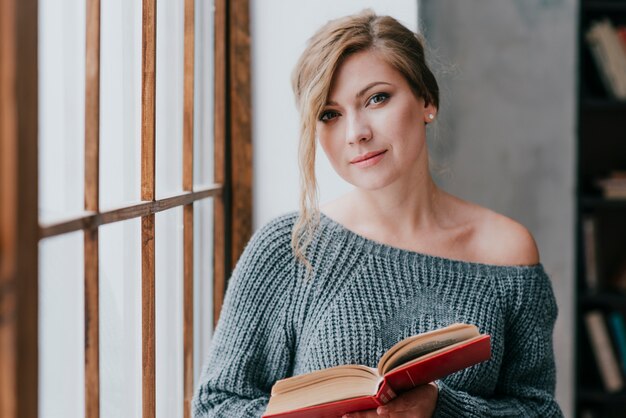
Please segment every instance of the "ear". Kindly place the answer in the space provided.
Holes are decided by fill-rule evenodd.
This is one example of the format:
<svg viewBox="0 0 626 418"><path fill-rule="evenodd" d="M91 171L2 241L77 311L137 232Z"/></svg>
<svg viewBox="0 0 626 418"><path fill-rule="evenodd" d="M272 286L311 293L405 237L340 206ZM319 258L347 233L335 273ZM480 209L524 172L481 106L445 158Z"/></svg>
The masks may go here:
<svg viewBox="0 0 626 418"><path fill-rule="evenodd" d="M436 118L438 109L432 104L426 103L425 101L423 112L423 119L425 124L427 124L433 122Z"/></svg>

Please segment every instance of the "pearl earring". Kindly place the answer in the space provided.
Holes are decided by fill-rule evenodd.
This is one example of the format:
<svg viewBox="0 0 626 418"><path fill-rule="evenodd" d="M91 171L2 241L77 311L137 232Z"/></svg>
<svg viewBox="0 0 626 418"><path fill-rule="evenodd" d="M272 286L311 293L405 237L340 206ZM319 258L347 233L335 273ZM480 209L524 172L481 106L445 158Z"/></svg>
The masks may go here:
<svg viewBox="0 0 626 418"><path fill-rule="evenodd" d="M431 113L428 115L431 120L434 119L434 115Z"/></svg>

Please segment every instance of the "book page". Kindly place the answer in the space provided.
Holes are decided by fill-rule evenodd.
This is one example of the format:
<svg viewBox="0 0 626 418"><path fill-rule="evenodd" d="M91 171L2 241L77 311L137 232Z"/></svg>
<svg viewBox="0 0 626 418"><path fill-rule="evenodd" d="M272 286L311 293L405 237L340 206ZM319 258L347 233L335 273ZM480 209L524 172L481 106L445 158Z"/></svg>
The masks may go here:
<svg viewBox="0 0 626 418"><path fill-rule="evenodd" d="M477 327L472 325L456 323L447 327L424 333L404 339L393 346L382 356L377 368L378 372L381 376L401 364L431 352L438 350L442 348L471 338L480 335Z"/></svg>
<svg viewBox="0 0 626 418"><path fill-rule="evenodd" d="M326 380L347 377L361 377L373 381L377 381L379 377L376 369L361 365L342 365L288 378L278 381L272 388L272 395L280 394L297 390L304 387L315 385Z"/></svg>
<svg viewBox="0 0 626 418"><path fill-rule="evenodd" d="M278 396L272 396L268 404L265 414L275 414L322 404L368 396L375 396L382 379L378 377L352 376L345 376L339 375L317 382L310 386L306 386L302 387L282 393Z"/></svg>

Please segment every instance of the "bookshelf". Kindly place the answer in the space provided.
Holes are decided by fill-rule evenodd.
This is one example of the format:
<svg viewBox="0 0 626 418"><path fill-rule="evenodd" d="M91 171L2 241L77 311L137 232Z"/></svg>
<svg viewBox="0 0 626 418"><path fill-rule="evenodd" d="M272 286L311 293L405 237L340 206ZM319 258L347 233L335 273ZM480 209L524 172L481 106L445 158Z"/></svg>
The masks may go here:
<svg viewBox="0 0 626 418"><path fill-rule="evenodd" d="M577 163L576 248L577 257L575 315L576 330L575 345L575 405L576 417L584 418L601 417L626 417L626 358L620 350L616 327L612 320L619 315L626 321L626 289L615 280L626 261L626 199L606 198L597 185L597 180L608 176L615 170L626 171L626 100L618 100L610 93L587 42L585 35L593 23L607 18L616 26L626 26L626 0L580 0L578 43ZM597 358L598 350L591 337L587 320L591 312L602 312L609 338L609 348L619 365L619 372L623 381L623 389L609 391ZM595 275L596 280L589 279Z"/></svg>

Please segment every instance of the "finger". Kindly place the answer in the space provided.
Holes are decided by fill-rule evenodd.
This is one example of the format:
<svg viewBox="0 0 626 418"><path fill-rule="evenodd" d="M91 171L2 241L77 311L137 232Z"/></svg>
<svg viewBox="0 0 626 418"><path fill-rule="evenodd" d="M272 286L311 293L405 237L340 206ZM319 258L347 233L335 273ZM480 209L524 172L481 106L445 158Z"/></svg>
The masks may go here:
<svg viewBox="0 0 626 418"><path fill-rule="evenodd" d="M413 389L402 394L394 399L383 407L379 407L379 413L385 413L385 411L389 414L400 412L414 408L427 393L427 385L422 385Z"/></svg>
<svg viewBox="0 0 626 418"><path fill-rule="evenodd" d="M404 412L408 412L410 416L420 416L424 415L429 417L434 409L436 405L438 394L438 388L433 384L428 384L416 388L402 395L378 410L380 415L387 413L391 418L395 418L394 414L398 414Z"/></svg>
<svg viewBox="0 0 626 418"><path fill-rule="evenodd" d="M392 418L426 418L426 416L417 411L413 410L411 411L405 411L394 413L388 417Z"/></svg>
<svg viewBox="0 0 626 418"><path fill-rule="evenodd" d="M344 414L341 418L379 418L379 416L374 408L370 410L357 412L352 412L348 414Z"/></svg>

